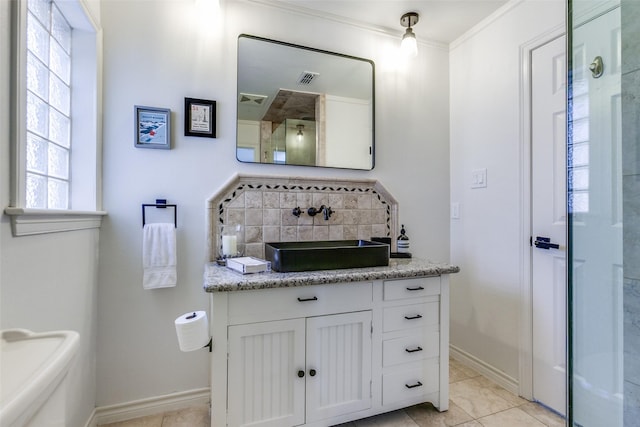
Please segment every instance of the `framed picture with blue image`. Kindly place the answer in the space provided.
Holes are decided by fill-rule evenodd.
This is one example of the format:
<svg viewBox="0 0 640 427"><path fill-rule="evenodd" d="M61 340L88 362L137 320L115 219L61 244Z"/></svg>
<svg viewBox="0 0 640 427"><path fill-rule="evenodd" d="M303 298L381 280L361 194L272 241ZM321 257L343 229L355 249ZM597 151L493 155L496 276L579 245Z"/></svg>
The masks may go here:
<svg viewBox="0 0 640 427"><path fill-rule="evenodd" d="M167 149L171 149L171 113L170 109L135 105L134 110L135 136L135 147L140 148Z"/></svg>

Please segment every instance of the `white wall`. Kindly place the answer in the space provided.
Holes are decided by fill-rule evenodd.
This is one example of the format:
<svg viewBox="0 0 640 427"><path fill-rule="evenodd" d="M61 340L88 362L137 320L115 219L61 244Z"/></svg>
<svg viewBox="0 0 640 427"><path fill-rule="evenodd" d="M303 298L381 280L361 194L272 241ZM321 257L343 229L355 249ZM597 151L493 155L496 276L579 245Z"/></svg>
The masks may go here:
<svg viewBox="0 0 640 427"><path fill-rule="evenodd" d="M480 26L452 44L450 57L451 203L460 202L460 219L451 221L451 262L461 266L461 273L451 276L451 343L466 352L518 381L518 364L521 258L521 238L521 191L520 187L521 153L519 96L521 72L520 46L542 34L564 24L564 2L555 0L528 1L510 3L488 26ZM471 170L487 167L488 188L470 189Z"/></svg>
<svg viewBox="0 0 640 427"><path fill-rule="evenodd" d="M104 207L109 213L101 232L98 307L98 407L208 386L208 352L180 353L172 320L188 310L208 308L207 295L201 290L206 248L205 201L235 173L264 173L276 175L377 178L400 202L400 218L412 240L412 252L417 256L446 261L449 256L448 204L449 200L448 49L421 44L419 56L411 64L411 68L401 66L396 56L401 33L386 35L379 32L238 1L227 1L219 20L196 9L201 2L186 0L152 2L103 0L102 21L104 32ZM235 161L236 37L242 32L372 59L376 64L376 168L371 172L287 166L241 164ZM155 201L160 196L178 205L178 287L143 292L141 258L141 204ZM137 104L172 108L173 150L137 149L133 145L133 106ZM218 137L214 139L184 137L182 132L184 96L218 101Z"/></svg>
<svg viewBox="0 0 640 427"><path fill-rule="evenodd" d="M69 374L69 402L67 412L69 426L83 426L94 409L96 390L97 283L98 247L98 230L88 230L13 238L11 234L9 218L2 213L0 225L0 329L25 328L38 332L62 329L77 330L80 335L80 348ZM9 205L10 176L9 149L10 145L9 126L10 45L10 26L9 12L12 2L0 1L0 97L4 102L0 103L0 210ZM99 23L99 11L93 1L88 4L94 19Z"/></svg>

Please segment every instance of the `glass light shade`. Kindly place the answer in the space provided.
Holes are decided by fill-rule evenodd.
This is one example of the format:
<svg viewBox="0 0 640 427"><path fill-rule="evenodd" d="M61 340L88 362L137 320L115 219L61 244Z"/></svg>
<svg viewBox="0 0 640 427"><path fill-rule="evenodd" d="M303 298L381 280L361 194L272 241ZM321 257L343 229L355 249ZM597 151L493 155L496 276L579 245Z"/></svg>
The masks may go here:
<svg viewBox="0 0 640 427"><path fill-rule="evenodd" d="M414 33L411 28L407 28L402 40L401 45L401 50L404 55L408 57L413 57L417 56L418 51L417 46L417 41Z"/></svg>

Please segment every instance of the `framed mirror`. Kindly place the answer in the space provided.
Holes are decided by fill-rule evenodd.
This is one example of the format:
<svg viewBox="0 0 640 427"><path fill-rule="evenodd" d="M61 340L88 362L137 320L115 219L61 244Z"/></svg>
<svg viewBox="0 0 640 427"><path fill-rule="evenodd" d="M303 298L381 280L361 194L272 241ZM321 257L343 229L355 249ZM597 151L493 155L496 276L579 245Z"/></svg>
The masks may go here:
<svg viewBox="0 0 640 427"><path fill-rule="evenodd" d="M312 166L350 169L371 170L374 166L374 63L370 60L243 34L238 39L237 135L236 156L240 162Z"/></svg>

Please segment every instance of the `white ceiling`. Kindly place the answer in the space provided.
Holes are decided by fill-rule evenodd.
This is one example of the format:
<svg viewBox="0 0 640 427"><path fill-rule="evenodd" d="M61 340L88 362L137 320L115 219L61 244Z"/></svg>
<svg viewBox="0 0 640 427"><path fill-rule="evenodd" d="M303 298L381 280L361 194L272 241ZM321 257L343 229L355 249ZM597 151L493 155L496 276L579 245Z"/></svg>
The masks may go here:
<svg viewBox="0 0 640 427"><path fill-rule="evenodd" d="M333 15L338 18L373 26L390 31L396 31L401 33L405 30L400 24L400 17L407 12L418 12L420 16L419 21L413 28L419 40L426 40L450 43L483 19L505 4L508 0L368 0L270 0L270 3L282 3L291 7L308 9L326 15Z"/></svg>

